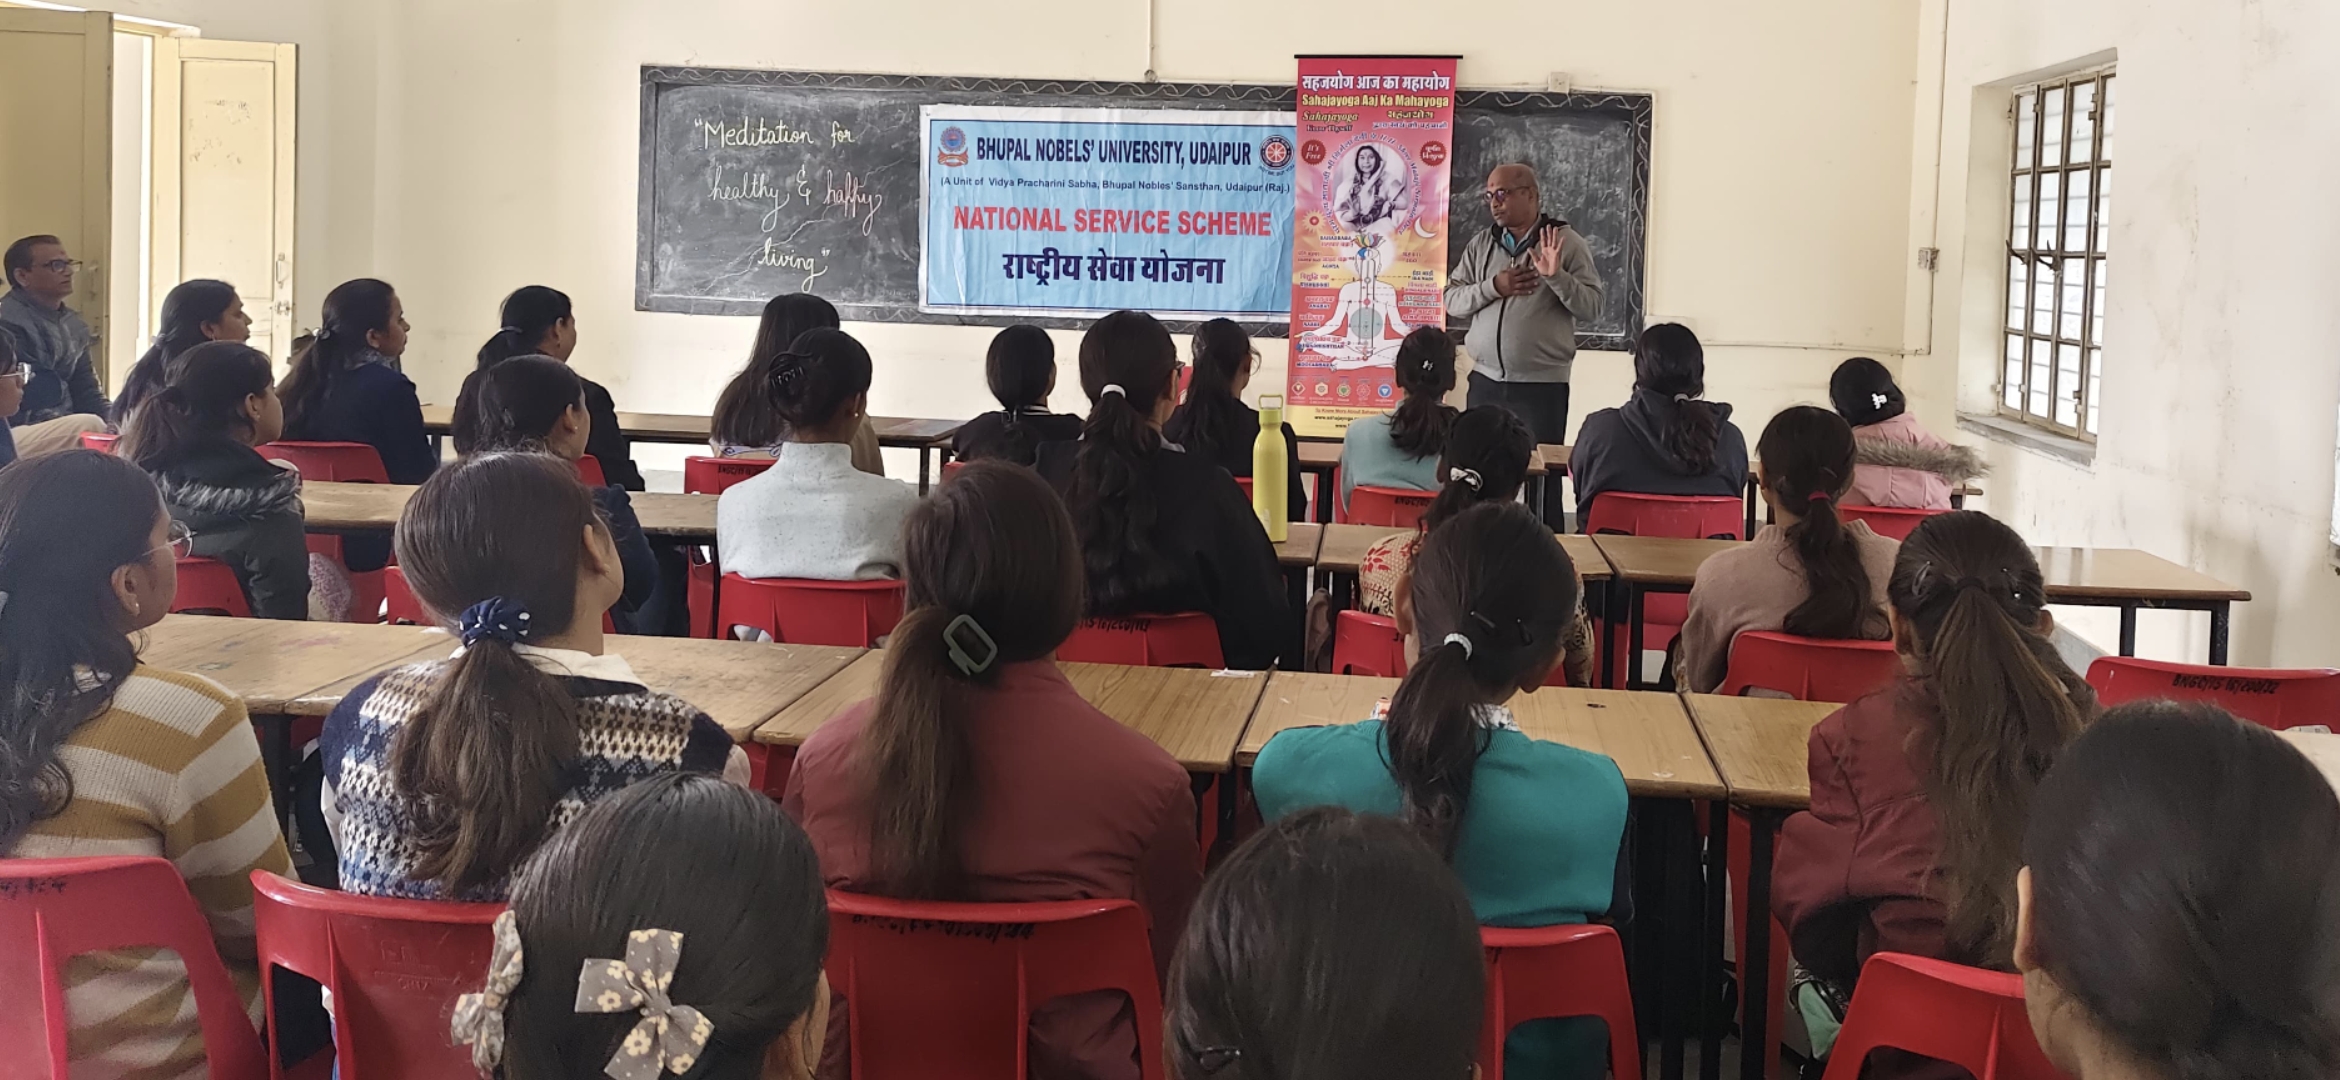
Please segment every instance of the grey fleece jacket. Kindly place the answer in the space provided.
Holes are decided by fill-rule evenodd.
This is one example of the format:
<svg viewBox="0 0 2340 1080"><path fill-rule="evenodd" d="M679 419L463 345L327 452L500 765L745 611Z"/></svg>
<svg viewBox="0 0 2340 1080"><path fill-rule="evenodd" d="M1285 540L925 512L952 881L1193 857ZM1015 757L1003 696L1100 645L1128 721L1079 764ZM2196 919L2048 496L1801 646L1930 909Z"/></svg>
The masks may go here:
<svg viewBox="0 0 2340 1080"><path fill-rule="evenodd" d="M1534 242L1522 245L1516 255L1508 254L1496 238L1497 227L1479 230L1465 245L1445 291L1445 309L1450 318L1471 320L1463 345L1474 361L1475 370L1499 381L1521 383L1561 383L1569 381L1576 347L1576 323L1599 317L1604 291L1586 240L1563 221L1546 217L1542 224L1558 226L1562 233L1560 272L1527 294L1508 298L1497 296L1494 278L1515 265L1532 265Z"/></svg>

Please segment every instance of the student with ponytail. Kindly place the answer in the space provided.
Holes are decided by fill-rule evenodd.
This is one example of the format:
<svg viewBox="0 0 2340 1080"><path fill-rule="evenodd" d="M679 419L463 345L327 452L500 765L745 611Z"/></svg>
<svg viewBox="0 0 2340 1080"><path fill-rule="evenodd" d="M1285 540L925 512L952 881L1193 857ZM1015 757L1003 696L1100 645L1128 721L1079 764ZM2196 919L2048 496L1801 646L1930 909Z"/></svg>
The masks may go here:
<svg viewBox="0 0 2340 1080"><path fill-rule="evenodd" d="M365 443L377 450L392 484L415 485L430 477L439 460L425 431L416 386L402 373L401 360L410 333L401 302L390 285L375 279L355 279L336 287L324 299L321 328L295 342L290 370L278 385L284 413L284 438L292 441ZM343 540L343 562L349 571L362 573L382 568L391 556L389 539L354 535Z"/></svg>
<svg viewBox="0 0 2340 1080"><path fill-rule="evenodd" d="M1350 725L1289 730L1275 735L1258 754L1252 781L1262 817L1271 821L1315 805L1400 817L1415 827L1456 867L1481 924L1512 927L1582 923L1626 904L1621 858L1628 802L1621 773L1611 758L1525 736L1504 703L1544 684L1557 664L1580 597L1575 567L1549 528L1519 503L1473 505L1423 538L1397 619L1418 657L1381 716ZM1603 1070L1599 1024L1558 1021L1525 1025L1506 1042L1506 1069L1525 1075L1599 1076Z"/></svg>
<svg viewBox="0 0 2340 1080"><path fill-rule="evenodd" d="M1275 549L1239 487L1218 464L1164 439L1160 429L1175 409L1176 351L1168 332L1149 314L1121 310L1096 321L1083 338L1080 355L1081 380L1093 405L1078 442L1048 444L1039 455L1037 470L1063 493L1081 542L1090 617L1206 612L1214 619L1226 664L1243 670L1265 670L1274 664L1284 645L1290 616Z"/></svg>
<svg viewBox="0 0 2340 1080"><path fill-rule="evenodd" d="M1003 408L969 420L954 437L953 454L962 461L997 459L1028 466L1034 463L1040 443L1078 439L1082 422L1079 416L1050 413L1046 404L1056 385L1056 350L1050 334L1037 326L1015 325L1003 329L991 340L986 359L986 379L989 390Z"/></svg>
<svg viewBox="0 0 2340 1080"><path fill-rule="evenodd" d="M1070 517L1055 492L1028 470L1001 461L969 465L917 508L907 525L907 611L890 638L878 694L826 723L800 748L782 805L809 832L830 888L919 900L1022 902L1084 898L1134 898L1149 911L1158 963L1163 970L1200 882L1192 789L1186 774L1164 750L1086 703L1052 659L1082 615L1081 548ZM1126 997L1108 992L1062 999L1035 1013L1036 1075L1100 1078L1137 1077L1136 1038ZM844 1017L831 1030L827 1075L846 1076Z"/></svg>
<svg viewBox="0 0 2340 1080"><path fill-rule="evenodd" d="M1633 348L1635 383L1631 397L1622 407L1597 411L1587 417L1573 446L1569 469L1575 488L1579 527L1583 529L1598 495L1605 491L1672 496L1740 496L1748 475L1748 455L1743 433L1730 420L1732 406L1705 401L1703 346L1685 326L1667 322L1646 328Z"/></svg>
<svg viewBox="0 0 2340 1080"><path fill-rule="evenodd" d="M192 348L210 341L248 342L253 324L233 286L218 280L196 279L180 283L165 296L159 317L160 327L152 344L131 369L120 392L113 401L112 421L126 427L135 409L165 386L170 362Z"/></svg>
<svg viewBox="0 0 2340 1080"><path fill-rule="evenodd" d="M688 703L648 688L621 658L607 652L600 617L623 592L622 571L610 533L572 465L539 453L487 453L464 458L433 475L409 501L396 533L400 564L420 601L456 631L460 646L450 658L395 669L359 684L327 718L319 753L324 766L323 817L338 853L340 888L353 893L424 899L501 900L514 870L544 839L594 801L648 776L677 771L718 773L745 783L748 763L723 729Z"/></svg>
<svg viewBox="0 0 2340 1080"><path fill-rule="evenodd" d="M452 426L460 446L476 420L472 408L472 381L501 362L519 356L543 356L569 365L579 339L572 303L567 294L545 286L529 285L515 291L503 301L500 311L501 327L478 351L475 372L467 377L456 404ZM610 484L629 491L645 491L645 482L631 456L630 441L618 420L612 395L598 383L579 376L584 389L585 408L592 421L585 453L596 458Z"/></svg>
<svg viewBox="0 0 2340 1080"><path fill-rule="evenodd" d="M1842 520L1836 507L1852 482L1856 449L1851 429L1838 414L1812 406L1795 406L1776 414L1758 441L1760 487L1775 523L1763 527L1752 543L1714 556L1698 569L1678 643L1679 686L1694 693L1710 693L1725 681L1731 648L1738 634L1750 631L1778 631L1811 638L1883 640L1889 636L1886 588L1900 544L1875 534L1864 522Z"/></svg>
<svg viewBox="0 0 2340 1080"><path fill-rule="evenodd" d="M777 458L790 440L788 422L775 391L781 359L801 336L814 330L839 330L842 322L834 305L807 292L778 295L765 305L748 364L723 388L712 414L710 446L715 455L722 458ZM880 442L866 415L850 438L853 468L874 476L884 476Z"/></svg>
<svg viewBox="0 0 2340 1080"><path fill-rule="evenodd" d="M1221 318L1205 322L1192 337L1192 375L1185 399L1162 428L1165 438L1225 468L1232 476L1246 478L1253 476L1254 447L1260 432L1260 413L1240 400L1261 358L1249 337L1236 322ZM1288 422L1281 426L1286 448L1288 521L1306 521L1307 498L1300 479L1297 436Z"/></svg>
<svg viewBox="0 0 2340 1080"><path fill-rule="evenodd" d="M1810 734L1811 809L1786 820L1773 879L1776 910L1789 932L1797 959L1816 977L1849 993L1861 966L1874 951L1894 951L2011 971L2020 847L2040 779L2097 712L2093 692L2056 651L2040 566L2022 537L1980 512L1956 512L1928 519L1902 544L1888 585L1894 639L1906 672L1900 680L1826 717Z"/></svg>
<svg viewBox="0 0 2340 1080"><path fill-rule="evenodd" d="M284 421L268 357L245 345L221 341L199 344L171 362L168 382L132 418L117 452L154 477L171 516L194 532L193 554L226 562L235 572L254 615L267 619L302 620L308 617L311 586L299 473L266 461L254 448L280 436Z"/></svg>
<svg viewBox="0 0 2340 1080"><path fill-rule="evenodd" d="M1394 363L1394 378L1404 398L1393 412L1356 419L1346 430L1340 465L1342 507L1346 507L1349 494L1357 484L1416 490L1436 490L1442 485L1437 466L1458 411L1443 402L1456 386L1456 349L1453 339L1443 328L1426 326L1413 330L1401 342Z"/></svg>

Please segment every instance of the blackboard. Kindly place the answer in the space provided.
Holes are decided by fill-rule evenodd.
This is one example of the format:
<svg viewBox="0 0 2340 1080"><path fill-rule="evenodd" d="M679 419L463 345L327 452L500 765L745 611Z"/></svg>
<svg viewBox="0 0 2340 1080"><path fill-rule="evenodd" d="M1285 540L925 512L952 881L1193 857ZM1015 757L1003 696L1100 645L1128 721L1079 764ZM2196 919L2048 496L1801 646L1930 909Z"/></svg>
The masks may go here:
<svg viewBox="0 0 2340 1080"><path fill-rule="evenodd" d="M1075 327L1077 321L930 314L917 309L921 104L1265 110L1291 110L1295 93L1290 85L1066 82L660 67L642 68L636 307L650 311L751 316L779 292L812 291L834 302L848 320L998 325L1017 320ZM1458 96L1453 219L1458 232L1483 226L1487 216L1477 194L1492 163L1524 159L1539 168L1549 212L1570 219L1588 238L1609 290L1602 319L1579 332L1583 347L1618 348L1641 323L1651 114L1648 95L1465 91ZM1281 324L1254 331L1282 334Z"/></svg>

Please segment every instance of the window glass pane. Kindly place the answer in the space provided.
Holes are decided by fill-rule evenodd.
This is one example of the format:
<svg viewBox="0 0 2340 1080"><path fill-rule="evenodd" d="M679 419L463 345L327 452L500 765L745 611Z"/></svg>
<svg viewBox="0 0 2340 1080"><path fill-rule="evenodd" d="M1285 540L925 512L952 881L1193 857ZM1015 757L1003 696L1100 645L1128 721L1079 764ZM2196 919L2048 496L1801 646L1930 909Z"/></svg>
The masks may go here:
<svg viewBox="0 0 2340 1080"><path fill-rule="evenodd" d="M2107 295L2104 276L2105 262L2100 259L2094 261L2092 268L2094 275L2090 333L2086 341L2093 345L2100 345L2104 341Z"/></svg>
<svg viewBox="0 0 2340 1080"><path fill-rule="evenodd" d="M2097 200L2094 250L2101 254L2109 251L2110 189L2114 173L2107 167L2097 171L2095 183Z"/></svg>
<svg viewBox="0 0 2340 1080"><path fill-rule="evenodd" d="M2094 147L2094 138L2096 83L2090 80L2073 86L2073 94L2070 148L2070 158L2075 164L2091 161Z"/></svg>
<svg viewBox="0 0 2340 1080"><path fill-rule="evenodd" d="M2054 345L2050 342L2034 339L2030 344L2026 386L2027 396L2026 411L2041 417L2048 417L2053 378Z"/></svg>
<svg viewBox="0 0 2340 1080"><path fill-rule="evenodd" d="M2079 427L2078 392L2080 381L2079 361L2080 348L2073 345L2062 345L2058 347L2057 380L2055 387L2055 409L2053 418L2055 423L2069 427Z"/></svg>
<svg viewBox="0 0 2340 1080"><path fill-rule="evenodd" d="M2101 396L2101 350L2090 350L2089 357L2090 373L2088 381L2088 412L2085 430L2093 435L2098 432L2099 405Z"/></svg>
<svg viewBox="0 0 2340 1080"><path fill-rule="evenodd" d="M2036 124L2037 94L2033 92L2025 92L2016 98L2016 144L2014 164L2017 169L2027 169L2033 165Z"/></svg>
<svg viewBox="0 0 2340 1080"><path fill-rule="evenodd" d="M2088 246L2091 173L2083 170L2070 173L2065 179L2067 187L2064 209L2063 250L2074 253L2085 252Z"/></svg>
<svg viewBox="0 0 2340 1080"><path fill-rule="evenodd" d="M2081 337L2087 283L2084 274L2084 258L2068 258L2063 260L2059 304L2059 318L2056 332L2058 337L2076 341Z"/></svg>
<svg viewBox="0 0 2340 1080"><path fill-rule="evenodd" d="M2006 337L2006 351L2003 369L2002 401L2007 407L2020 409L2022 405L2024 365L2024 344L2026 339L2019 335L2011 334Z"/></svg>
<svg viewBox="0 0 2340 1080"><path fill-rule="evenodd" d="M2008 275L2007 314L2004 325L2007 329L2019 331L2024 327L2025 299L2028 287L2027 261L2020 257L2012 257L2009 261Z"/></svg>
<svg viewBox="0 0 2340 1080"><path fill-rule="evenodd" d="M2037 211L2038 248L2051 250L2055 247L2059 224L2059 211L2062 204L2061 185L2064 175L2059 172L2044 172L2038 176L2039 187Z"/></svg>
<svg viewBox="0 0 2340 1080"><path fill-rule="evenodd" d="M2102 82L2101 101L2097 126L2098 155L2101 160L2110 161L2113 155L2113 138L2115 130L2117 90L2116 79L2111 75L2107 75Z"/></svg>
<svg viewBox="0 0 2340 1080"><path fill-rule="evenodd" d="M2043 336L2052 335L2054 324L2053 318L2057 300L2053 264L2034 262L2033 267L2034 272L2033 289L2033 314L2029 328L2032 333Z"/></svg>
<svg viewBox="0 0 2340 1080"><path fill-rule="evenodd" d="M2017 175L2013 181L2011 246L2018 251L2031 249L2032 183L2031 175Z"/></svg>
<svg viewBox="0 0 2340 1080"><path fill-rule="evenodd" d="M2042 91L2042 113L2040 123L2041 161L2042 167L2061 165L2063 161L2065 111L2067 88L2059 87Z"/></svg>

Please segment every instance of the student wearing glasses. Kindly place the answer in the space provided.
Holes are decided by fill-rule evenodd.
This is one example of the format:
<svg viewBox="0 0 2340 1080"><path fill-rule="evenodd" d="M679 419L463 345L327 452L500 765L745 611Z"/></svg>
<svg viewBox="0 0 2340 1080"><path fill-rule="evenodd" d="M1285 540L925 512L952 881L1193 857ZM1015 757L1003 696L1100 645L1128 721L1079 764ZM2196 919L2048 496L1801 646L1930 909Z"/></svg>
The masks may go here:
<svg viewBox="0 0 2340 1080"><path fill-rule="evenodd" d="M0 300L0 334L9 338L23 370L19 375L23 401L9 420L18 453L34 456L74 447L84 432L104 431L111 406L96 377L91 357L95 336L87 322L64 303L73 292L78 263L72 260L57 236L36 234L13 242L0 260L11 288Z"/></svg>

